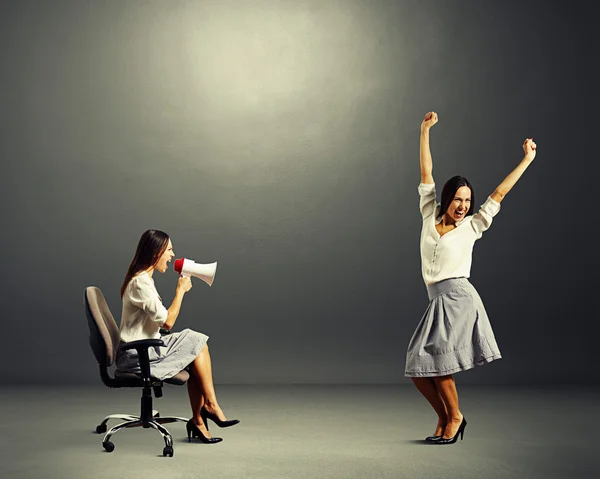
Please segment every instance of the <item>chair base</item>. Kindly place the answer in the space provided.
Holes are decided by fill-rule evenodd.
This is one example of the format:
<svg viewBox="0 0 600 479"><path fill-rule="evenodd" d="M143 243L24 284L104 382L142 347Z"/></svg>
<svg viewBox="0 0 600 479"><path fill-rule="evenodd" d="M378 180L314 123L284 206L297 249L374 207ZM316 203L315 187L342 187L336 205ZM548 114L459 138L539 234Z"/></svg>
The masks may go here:
<svg viewBox="0 0 600 479"><path fill-rule="evenodd" d="M101 424L96 428L96 432L100 434L106 432L102 441L102 445L107 452L112 452L115 448L114 444L110 441L111 437L117 432L123 429L138 427L145 427L139 416L124 414L113 414L104 418ZM165 417L160 417L158 411L154 410L152 412L153 417L146 427L157 430L161 434L165 443L165 447L163 450L163 455L173 457L173 443L171 433L161 425L176 422L183 422L187 423L188 419L184 418L171 416ZM107 431L107 422L111 419L120 419L125 421L113 427Z"/></svg>

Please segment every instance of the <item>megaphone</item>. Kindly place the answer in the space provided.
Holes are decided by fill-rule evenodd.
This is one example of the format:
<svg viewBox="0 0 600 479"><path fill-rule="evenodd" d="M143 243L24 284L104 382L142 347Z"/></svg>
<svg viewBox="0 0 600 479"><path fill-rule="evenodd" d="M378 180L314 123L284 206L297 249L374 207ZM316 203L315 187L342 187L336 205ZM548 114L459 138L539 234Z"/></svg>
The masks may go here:
<svg viewBox="0 0 600 479"><path fill-rule="evenodd" d="M212 285L216 272L217 262L206 264L195 263L193 260L182 258L174 261L174 270L182 276L194 276L204 281L210 286Z"/></svg>

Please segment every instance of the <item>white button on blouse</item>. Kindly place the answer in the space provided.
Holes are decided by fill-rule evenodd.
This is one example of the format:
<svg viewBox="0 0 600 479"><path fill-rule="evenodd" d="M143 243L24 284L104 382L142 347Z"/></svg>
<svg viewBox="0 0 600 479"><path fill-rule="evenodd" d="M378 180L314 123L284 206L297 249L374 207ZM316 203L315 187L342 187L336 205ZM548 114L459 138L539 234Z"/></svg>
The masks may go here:
<svg viewBox="0 0 600 479"><path fill-rule="evenodd" d="M436 203L435 184L425 184L421 183L418 189L420 197L420 209L423 221L420 244L422 268L422 276L427 286L449 278L469 277L472 260L472 253L474 244L490 226L493 218L500 210L500 204L489 196L476 214L466 217L457 223L455 228L442 236L440 236L435 227L441 220L438 215L440 205Z"/></svg>

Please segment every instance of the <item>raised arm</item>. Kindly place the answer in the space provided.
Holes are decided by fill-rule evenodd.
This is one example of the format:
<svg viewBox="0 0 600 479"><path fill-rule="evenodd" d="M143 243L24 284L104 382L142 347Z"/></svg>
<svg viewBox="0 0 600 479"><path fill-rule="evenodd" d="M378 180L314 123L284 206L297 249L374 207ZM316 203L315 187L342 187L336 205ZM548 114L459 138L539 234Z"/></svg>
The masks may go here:
<svg viewBox="0 0 600 479"><path fill-rule="evenodd" d="M533 141L533 139L526 139L523 145L523 149L525 154L518 166L508 175L496 189L490 197L497 202L500 203L505 196L513 187L528 167L533 161L536 155L536 145Z"/></svg>
<svg viewBox="0 0 600 479"><path fill-rule="evenodd" d="M433 165L429 142L429 132L431 127L437 123L438 119L437 113L433 112L426 113L426 115L421 125L420 146L420 161L421 183L428 184L433 184L434 180L432 175Z"/></svg>
<svg viewBox="0 0 600 479"><path fill-rule="evenodd" d="M170 330L173 326L179 314L182 303L183 298L186 292L190 290L192 286L190 278L186 276L183 276L178 279L178 284L176 290L175 296L171 305L168 309L168 315L163 326L164 329Z"/></svg>

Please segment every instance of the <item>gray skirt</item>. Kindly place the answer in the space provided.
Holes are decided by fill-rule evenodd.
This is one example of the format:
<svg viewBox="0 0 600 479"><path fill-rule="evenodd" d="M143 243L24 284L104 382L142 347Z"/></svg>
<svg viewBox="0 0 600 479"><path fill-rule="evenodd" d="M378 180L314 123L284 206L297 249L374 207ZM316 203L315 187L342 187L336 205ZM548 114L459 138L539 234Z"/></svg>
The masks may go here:
<svg viewBox="0 0 600 479"><path fill-rule="evenodd" d="M428 295L430 302L410 341L406 357L405 377L434 377L452 374L491 362L501 357L490 322L479 294L466 278L452 278L427 286Z"/></svg>
<svg viewBox="0 0 600 479"><path fill-rule="evenodd" d="M152 347L148 349L151 371L151 375L160 380L171 378L184 369L195 360L199 353L207 342L208 336L202 333L196 332L190 329L185 329L180 332L175 332L161 337L166 346ZM139 374L141 371L138 358L138 354L136 350L119 351L116 360L116 365L119 370Z"/></svg>

